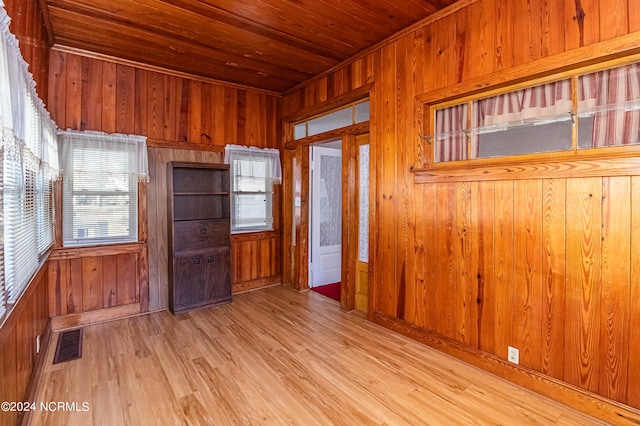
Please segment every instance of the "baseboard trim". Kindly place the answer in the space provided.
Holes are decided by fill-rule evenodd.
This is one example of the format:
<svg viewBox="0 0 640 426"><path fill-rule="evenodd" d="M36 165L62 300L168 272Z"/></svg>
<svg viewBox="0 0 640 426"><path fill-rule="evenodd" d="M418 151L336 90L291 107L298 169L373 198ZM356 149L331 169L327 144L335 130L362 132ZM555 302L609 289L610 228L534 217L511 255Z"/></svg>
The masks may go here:
<svg viewBox="0 0 640 426"><path fill-rule="evenodd" d="M498 357L468 346L464 346L457 342L420 328L388 315L381 312L375 312L373 316L373 322L386 328L399 333L502 378L606 422L621 425L640 425L640 410L608 399L519 365L512 364Z"/></svg>
<svg viewBox="0 0 640 426"><path fill-rule="evenodd" d="M253 280L246 281L232 284L232 294L237 294L249 291L265 288L281 284L281 275L275 276Z"/></svg>
<svg viewBox="0 0 640 426"><path fill-rule="evenodd" d="M51 328L53 332L105 322L121 319L137 315L141 313L141 307L139 303L120 306L93 311L54 317L51 320Z"/></svg>
<svg viewBox="0 0 640 426"><path fill-rule="evenodd" d="M40 382L44 369L49 346L52 338L53 332L51 326L51 321L49 320L41 339L40 346L40 352L37 354L34 366L32 370L26 396L27 396L26 401L35 402L39 390ZM23 415L18 420L18 424L23 425L29 425L31 422L32 411L28 410L22 413Z"/></svg>

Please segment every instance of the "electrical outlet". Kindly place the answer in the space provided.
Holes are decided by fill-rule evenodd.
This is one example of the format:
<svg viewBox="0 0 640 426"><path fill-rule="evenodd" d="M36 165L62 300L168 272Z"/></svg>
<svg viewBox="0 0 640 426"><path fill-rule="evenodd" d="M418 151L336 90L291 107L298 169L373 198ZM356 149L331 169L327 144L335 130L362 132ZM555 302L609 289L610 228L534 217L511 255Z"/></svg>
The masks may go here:
<svg viewBox="0 0 640 426"><path fill-rule="evenodd" d="M519 350L516 348L509 346L508 347L508 361L515 364L519 364Z"/></svg>
<svg viewBox="0 0 640 426"><path fill-rule="evenodd" d="M36 354L39 354L40 352L40 335L37 335L36 338Z"/></svg>

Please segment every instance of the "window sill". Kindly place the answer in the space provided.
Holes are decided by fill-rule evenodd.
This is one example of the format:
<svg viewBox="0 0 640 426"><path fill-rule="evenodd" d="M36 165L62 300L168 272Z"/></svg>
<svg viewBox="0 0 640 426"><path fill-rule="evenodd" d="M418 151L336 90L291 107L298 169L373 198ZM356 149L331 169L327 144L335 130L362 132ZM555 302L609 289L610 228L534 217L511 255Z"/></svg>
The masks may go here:
<svg viewBox="0 0 640 426"><path fill-rule="evenodd" d="M590 149L577 151L549 153L485 159L466 160L444 163L438 163L430 168L414 169L410 170L414 173L414 182L418 184L510 180L558 178L571 178L613 176L633 176L640 175L640 145Z"/></svg>

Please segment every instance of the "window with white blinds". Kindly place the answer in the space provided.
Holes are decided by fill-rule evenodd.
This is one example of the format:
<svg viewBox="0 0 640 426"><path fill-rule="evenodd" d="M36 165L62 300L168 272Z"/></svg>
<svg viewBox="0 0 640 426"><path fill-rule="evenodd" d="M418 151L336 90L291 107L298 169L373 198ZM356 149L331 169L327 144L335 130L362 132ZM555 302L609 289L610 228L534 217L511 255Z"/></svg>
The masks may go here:
<svg viewBox="0 0 640 426"><path fill-rule="evenodd" d="M0 209L0 227L2 234L0 245L0 320L7 312L9 307L17 301L36 272L41 257L51 246L54 240L52 188L58 172L57 144L55 134L57 126L50 118L42 102L37 96L32 75L28 71L28 66L21 56L17 41L9 30L9 19L4 8L0 7Z"/></svg>
<svg viewBox="0 0 640 426"><path fill-rule="evenodd" d="M141 136L110 134L91 132L65 131L59 133L59 144L63 174L63 246L72 246L134 242L138 240L138 180L148 180L146 138Z"/></svg>
<svg viewBox="0 0 640 426"><path fill-rule="evenodd" d="M273 229L273 215L272 211L273 185L281 183L281 167L278 149L265 149L228 144L225 148L225 163L230 165L231 179L231 233L264 231Z"/></svg>

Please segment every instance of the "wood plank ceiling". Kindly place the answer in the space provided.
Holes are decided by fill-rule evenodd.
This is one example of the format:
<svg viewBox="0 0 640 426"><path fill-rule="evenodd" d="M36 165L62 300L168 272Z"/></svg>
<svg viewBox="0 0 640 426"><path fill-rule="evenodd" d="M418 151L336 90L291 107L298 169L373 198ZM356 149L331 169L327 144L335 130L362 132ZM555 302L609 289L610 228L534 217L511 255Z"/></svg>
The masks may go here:
<svg viewBox="0 0 640 426"><path fill-rule="evenodd" d="M55 45L82 49L210 78L278 92L282 92L326 70L455 1L450 0L149 0L46 0L51 31Z"/></svg>

